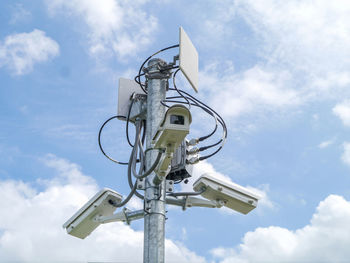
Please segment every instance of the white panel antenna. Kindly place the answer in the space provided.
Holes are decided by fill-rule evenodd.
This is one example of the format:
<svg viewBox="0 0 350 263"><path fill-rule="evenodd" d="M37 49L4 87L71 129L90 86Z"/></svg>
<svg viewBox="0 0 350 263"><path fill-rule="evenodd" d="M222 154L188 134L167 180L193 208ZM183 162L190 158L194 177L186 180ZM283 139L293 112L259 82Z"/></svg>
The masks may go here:
<svg viewBox="0 0 350 263"><path fill-rule="evenodd" d="M188 36L182 27L180 27L179 32L179 41L180 45L179 46L179 65L180 69L190 83L193 88L197 93L198 91L198 53L196 49Z"/></svg>
<svg viewBox="0 0 350 263"><path fill-rule="evenodd" d="M118 116L127 116L131 102L131 100L130 99L133 93L140 94L145 94L139 85L139 84L132 80L124 78L120 78L119 80L118 97ZM126 120L125 119L121 117L117 119L124 120Z"/></svg>

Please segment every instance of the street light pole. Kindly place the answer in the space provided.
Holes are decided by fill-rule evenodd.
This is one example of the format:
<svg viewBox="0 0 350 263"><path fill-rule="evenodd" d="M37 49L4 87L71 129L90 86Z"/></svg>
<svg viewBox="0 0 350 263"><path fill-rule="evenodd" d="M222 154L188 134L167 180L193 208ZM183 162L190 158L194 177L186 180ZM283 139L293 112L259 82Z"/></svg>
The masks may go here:
<svg viewBox="0 0 350 263"><path fill-rule="evenodd" d="M144 206L145 210L144 225L144 263L163 263L165 252L164 246L165 232L165 179L158 185L154 184L153 180L156 175L153 171L152 174L145 178L145 193ZM163 119L165 111L165 107L160 102L165 99L168 85L168 80L171 75L171 70L163 70L167 64L163 60L155 58L150 60L148 63L148 68L145 70L147 82L147 111L146 134L146 148L148 149L152 147L151 143L160 123ZM146 170L150 168L156 159L157 151L147 151L146 156Z"/></svg>

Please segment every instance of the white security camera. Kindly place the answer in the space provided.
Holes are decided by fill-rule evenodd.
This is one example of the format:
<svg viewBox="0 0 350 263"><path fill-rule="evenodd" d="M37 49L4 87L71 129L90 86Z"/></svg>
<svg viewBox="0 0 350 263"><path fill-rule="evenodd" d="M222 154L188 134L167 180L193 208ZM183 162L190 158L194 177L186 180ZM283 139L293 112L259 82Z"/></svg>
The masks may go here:
<svg viewBox="0 0 350 263"><path fill-rule="evenodd" d="M184 105L175 104L169 108L165 114L164 118L157 131L153 138L152 143L154 144L154 148L162 148L166 149L166 153L163 156L155 170L155 173L160 176L166 176L170 170L170 164L173 157L173 152L177 149L184 139L189 132L190 126L192 119L190 111Z"/></svg>
<svg viewBox="0 0 350 263"><path fill-rule="evenodd" d="M111 204L120 203L122 199L122 195L114 191L107 188L100 191L94 196L81 208L62 226L67 230L67 233L76 237L83 239L86 237L101 224L96 218L103 216L111 216L117 208Z"/></svg>
<svg viewBox="0 0 350 263"><path fill-rule="evenodd" d="M153 138L153 144L155 144L155 148L165 148L170 144L174 145L174 148L177 148L181 143L189 132L190 125L192 121L191 112L184 106L179 104L175 104L168 109L165 114L164 118L159 127L156 133Z"/></svg>
<svg viewBox="0 0 350 263"><path fill-rule="evenodd" d="M204 174L193 184L193 188L196 192L203 191L201 194L203 197L213 201L221 202L224 206L244 214L248 213L255 208L256 208L258 201L260 198L259 196L246 188L237 184L224 182L213 177L208 174Z"/></svg>

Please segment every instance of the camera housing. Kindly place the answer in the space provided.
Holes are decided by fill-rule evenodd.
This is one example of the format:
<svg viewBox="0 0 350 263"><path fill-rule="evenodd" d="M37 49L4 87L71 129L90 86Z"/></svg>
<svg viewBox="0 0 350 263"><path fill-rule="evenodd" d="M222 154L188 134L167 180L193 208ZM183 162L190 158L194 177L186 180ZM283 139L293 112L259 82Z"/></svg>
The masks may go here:
<svg viewBox="0 0 350 263"><path fill-rule="evenodd" d="M159 126L156 133L153 138L152 143L154 146L154 148L162 148L166 150L159 163L155 170L155 173L160 176L165 176L169 173L171 161L174 153L189 132L190 126L192 119L191 114L187 107L179 104L175 104L169 108L166 112L163 120Z"/></svg>
<svg viewBox="0 0 350 263"><path fill-rule="evenodd" d="M234 183L230 183L219 180L212 176L208 174L203 174L193 185L193 189L198 192L202 189L206 190L200 194L205 198L214 201L222 201L223 205L227 207L243 214L247 214L257 206L258 201L260 198L258 195L244 187Z"/></svg>
<svg viewBox="0 0 350 263"><path fill-rule="evenodd" d="M87 237L90 233L98 227L101 223L94 219L103 216L111 216L117 208L111 204L116 203L120 203L122 199L122 195L108 188L105 188L100 191L94 196L82 207L66 222L64 223L63 228L65 228L68 234L83 239Z"/></svg>
<svg viewBox="0 0 350 263"><path fill-rule="evenodd" d="M175 104L169 108L166 112L163 120L159 126L157 131L152 140L155 148L165 148L171 145L176 149L182 142L186 136L189 132L190 126L192 119L191 114L187 107L179 104Z"/></svg>

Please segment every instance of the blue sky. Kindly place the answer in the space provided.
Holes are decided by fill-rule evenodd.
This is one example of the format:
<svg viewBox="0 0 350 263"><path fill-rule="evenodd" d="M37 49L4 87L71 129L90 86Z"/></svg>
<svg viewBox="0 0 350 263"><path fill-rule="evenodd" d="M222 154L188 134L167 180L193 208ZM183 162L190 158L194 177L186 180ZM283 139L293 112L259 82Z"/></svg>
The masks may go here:
<svg viewBox="0 0 350 263"><path fill-rule="evenodd" d="M350 4L343 1L279 1L275 0L201 1L138 0L134 1L103 0L99 1L87 0L15 1L3 0L0 9L0 158L1 217L0 222L0 259L7 261L29 262L34 261L53 262L121 261L142 262L143 221L136 222L129 226L117 223L101 226L85 240L78 240L66 234L60 225L102 187L109 187L125 195L128 191L125 167L117 166L102 156L98 149L97 136L100 125L117 111L117 84L120 77L132 78L145 58L157 50L178 43L178 28L182 25L199 52L199 92L196 96L219 112L228 124L228 139L223 150L213 158L196 165L192 181L205 171L258 191L262 197L257 208L246 216L224 209L169 209L166 225L166 257L168 262L272 262L293 261L328 262L345 261L349 259L350 174L350 72ZM116 158L127 161L130 150L125 139L125 123L116 120L105 129L103 141L107 151ZM193 109L194 121L189 139L211 128L210 123L200 112ZM193 91L183 78L178 84L189 93ZM138 200L132 200L128 207L137 209L142 205ZM162 57L169 60L177 51L170 51ZM190 183L178 189L191 190Z"/></svg>

